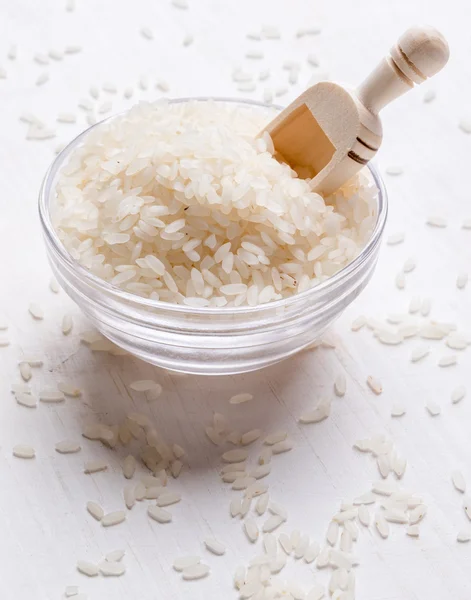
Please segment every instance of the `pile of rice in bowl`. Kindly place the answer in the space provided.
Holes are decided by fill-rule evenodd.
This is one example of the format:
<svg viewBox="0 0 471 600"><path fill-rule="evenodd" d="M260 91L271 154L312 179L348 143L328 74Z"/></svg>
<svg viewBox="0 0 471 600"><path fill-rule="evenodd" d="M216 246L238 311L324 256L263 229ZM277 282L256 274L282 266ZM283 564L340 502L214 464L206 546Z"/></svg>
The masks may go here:
<svg viewBox="0 0 471 600"><path fill-rule="evenodd" d="M51 209L53 224L63 244L73 258L97 276L129 292L148 298L196 307L251 306L285 298L308 289L336 273L356 257L370 236L376 220L378 191L369 172L365 169L336 193L326 198L310 190L309 180L300 179L292 169L274 159L272 141L268 134L258 135L275 114L272 109L212 101L191 101L178 103L160 102L139 104L128 112L95 127L72 152L59 173Z"/></svg>

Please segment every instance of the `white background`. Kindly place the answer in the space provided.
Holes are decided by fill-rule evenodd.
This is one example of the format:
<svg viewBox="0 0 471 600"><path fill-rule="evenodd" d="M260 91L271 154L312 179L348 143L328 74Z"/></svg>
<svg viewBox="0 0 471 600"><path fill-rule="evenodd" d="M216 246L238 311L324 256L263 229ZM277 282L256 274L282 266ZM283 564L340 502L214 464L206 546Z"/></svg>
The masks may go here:
<svg viewBox="0 0 471 600"><path fill-rule="evenodd" d="M471 232L460 229L463 219L471 217L470 178L471 138L457 128L460 118L471 118L470 7L468 0L375 0L310 2L302 0L191 0L187 12L172 7L168 0L78 0L75 12L65 12L64 0L0 0L0 61L9 76L0 82L0 311L9 323L10 346L0 350L0 600L53 600L61 598L66 585L79 584L90 600L216 600L237 597L230 581L236 565L246 563L256 552L245 539L239 521L228 518L229 488L221 485L217 472L221 450L209 444L203 432L215 409L225 414L236 429L288 430L295 446L292 452L276 458L269 480L271 496L289 509L288 531L296 526L320 542L339 502L367 491L378 475L374 461L351 450L354 440L379 432L389 433L408 462L403 486L423 496L429 508L418 541L407 537L403 526L393 526L389 540L382 541L375 531L362 531L358 542L357 597L362 600L468 600L471 596L471 546L456 543L457 531L470 525L462 508L462 498L449 482L452 469L461 468L471 485L471 396L452 406L449 393L458 385L467 383L471 394L470 351L459 353L459 365L441 370L436 361L451 351L440 341L422 363L410 364L409 355L417 339L396 347L381 346L367 329L352 334L349 323L360 313L385 318L389 312L405 312L412 295L433 297L432 318L455 322L462 331L471 332L470 289L459 291L454 284L459 271L471 271ZM152 85L148 92L137 91L139 76L169 81L172 97L201 95L262 97L264 87L276 88L287 81L284 59L301 61L300 84L279 100L286 104L307 85L313 71L305 59L312 52L333 79L358 83L404 29L417 21L437 25L449 39L452 56L447 70L384 111L385 140L379 158L380 167L399 164L405 169L402 177L385 176L390 196L389 232L406 231L405 244L384 249L371 285L335 326L336 350L317 349L263 372L230 378L179 378L132 359L93 354L78 339L88 325L63 292L57 297L48 290L50 274L45 258L36 207L38 188L58 142L66 142L85 127L84 115L76 105L92 84L115 83L120 91L116 97L101 93L101 101L112 99L114 112L130 104L121 99L124 86L135 85L135 99L157 97ZM82 452L67 456L56 454L53 444L65 438L80 440L82 425L95 419L113 425L134 409L150 415L167 438L186 448L189 464L172 488L182 491L183 501L172 509L173 523L164 527L148 520L143 504L134 507L124 524L105 530L85 512L86 500L96 500L108 511L122 508L121 453L82 439ZM33 371L33 390L69 379L85 390L81 399L30 410L16 404L9 387L19 380L17 361L25 354L42 354L46 365ZM127 572L121 579L86 578L74 570L78 558L98 561L105 552L125 547ZM26 125L18 120L23 111L32 112L52 126L59 111L81 113L78 125L57 125L57 139L44 142L25 141ZM319 425L299 427L295 419L324 395L332 395L333 380L342 372L347 376L347 395L333 402L331 418ZM200 553L213 570L205 581L184 583L171 567L175 556ZM270 67L273 76L253 94L238 93L230 75L236 65L254 72ZM150 404L126 386L135 379L154 377L165 387L161 399ZM80 43L84 51L43 68L33 62L33 54ZM244 35L266 24L280 27L282 41L250 42ZM225 557L214 557L202 549L202 539L212 533L229 546ZM415 257L419 267L408 276L405 291L395 289L394 277L408 257ZM303 564L290 569L308 590L315 577L324 581L327 575ZM82 472L84 460L104 456L110 465L108 472L86 477ZM36 460L24 462L11 456L12 446L24 442L36 447ZM75 332L66 338L59 331L64 312L74 312ZM30 301L40 302L47 314L43 322L34 322L26 310ZM228 397L239 391L253 392L254 402L230 407ZM376 398L365 385L368 374L382 379L385 393ZM448 218L448 227L442 231L424 225L430 213ZM432 419L423 406L428 397L442 405L442 414ZM296 39L297 28L321 25L321 35ZM407 415L395 420L388 415L395 400L407 405ZM266 58L260 62L243 59L248 49L263 49ZM436 89L437 99L429 105L422 102L425 89ZM143 25L151 28L156 39L147 42L138 32ZM40 88L34 82L43 70L49 73L50 81ZM16 62L5 57L12 42L19 46ZM181 42L187 33L194 34L194 45L184 49Z"/></svg>

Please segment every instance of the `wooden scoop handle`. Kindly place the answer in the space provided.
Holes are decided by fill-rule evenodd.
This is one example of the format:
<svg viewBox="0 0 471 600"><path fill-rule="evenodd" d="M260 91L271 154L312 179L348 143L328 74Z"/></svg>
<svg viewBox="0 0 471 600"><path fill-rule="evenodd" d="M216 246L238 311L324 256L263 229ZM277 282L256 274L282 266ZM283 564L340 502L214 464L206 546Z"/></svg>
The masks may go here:
<svg viewBox="0 0 471 600"><path fill-rule="evenodd" d="M414 87L414 84L419 84L440 71L447 63L449 56L449 48L447 42L441 33L431 27L413 27L407 30L390 50L390 55L386 57L360 86L357 90L357 96L362 103L370 112L377 114L384 106Z"/></svg>

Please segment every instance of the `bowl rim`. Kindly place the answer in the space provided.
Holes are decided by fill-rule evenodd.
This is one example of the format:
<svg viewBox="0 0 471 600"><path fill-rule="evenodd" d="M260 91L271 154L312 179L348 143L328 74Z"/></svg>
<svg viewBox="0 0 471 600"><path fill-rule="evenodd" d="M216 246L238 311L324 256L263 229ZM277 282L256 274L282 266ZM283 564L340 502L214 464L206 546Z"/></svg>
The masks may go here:
<svg viewBox="0 0 471 600"><path fill-rule="evenodd" d="M52 185L56 176L68 157L91 131L127 113L131 109L127 109L100 121L84 130L62 149L47 169L40 188L38 205L40 221L46 238L62 261L80 277L105 293L140 308L183 313L187 315L209 316L257 313L272 309L277 309L318 296L331 291L365 263L379 244L386 222L388 211L388 198L384 183L374 163L369 162L367 166L378 190L378 208L376 222L370 238L361 251L354 259L335 274L319 284L304 291L285 298L254 306L227 307L195 307L142 297L117 287L93 274L74 259L62 244L52 223L50 212L50 202L54 191ZM186 98L168 99L172 104L193 101L207 101L222 102L282 110L284 107L254 100L229 97L209 97L200 96Z"/></svg>

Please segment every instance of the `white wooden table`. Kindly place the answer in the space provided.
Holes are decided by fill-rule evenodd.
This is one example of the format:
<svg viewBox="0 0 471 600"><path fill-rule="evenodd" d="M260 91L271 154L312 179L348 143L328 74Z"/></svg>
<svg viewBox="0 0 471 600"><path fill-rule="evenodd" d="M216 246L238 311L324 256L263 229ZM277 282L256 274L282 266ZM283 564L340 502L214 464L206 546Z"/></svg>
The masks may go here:
<svg viewBox="0 0 471 600"><path fill-rule="evenodd" d="M139 0L133 3L105 0L78 0L75 12L65 12L64 0L0 2L0 61L9 76L0 82L0 248L1 254L0 311L9 323L9 347L0 349L0 598L4 600L53 600L61 598L66 585L78 584L91 600L208 600L237 597L231 582L235 567L254 556L238 521L227 516L231 490L221 484L217 472L220 450L209 443L203 432L215 409L225 414L236 429L289 430L295 449L276 458L269 480L271 496L290 510L286 530L298 527L320 542L340 502L365 492L378 475L374 460L351 450L354 440L382 431L393 437L398 450L409 460L403 486L423 496L429 508L418 540L407 538L404 526L393 526L389 540L381 540L376 531L362 532L357 545L357 597L362 600L468 600L471 596L471 545L456 543L457 531L469 526L462 507L462 498L450 483L451 470L460 468L471 483L471 397L452 406L449 393L459 384L471 384L471 351L459 352L459 365L443 370L436 365L439 357L450 351L439 341L425 360L413 365L408 358L416 339L394 348L380 345L368 330L350 332L350 321L360 313L384 319L389 312L405 312L412 295L433 297L432 318L457 323L460 330L471 332L470 289L456 290L457 272L471 270L471 231L460 230L462 219L471 217L468 177L471 139L458 129L459 118L471 115L469 4L463 0L330 2L189 0L190 10L175 9L168 0ZM404 175L385 178L390 194L389 232L406 231L405 244L385 247L371 285L335 326L336 349L319 348L263 372L230 378L184 378L163 373L134 359L93 354L79 340L79 333L90 327L64 294L52 295L36 208L39 185L57 143L67 141L86 126L83 113L76 125L57 125L58 138L44 142L25 141L26 125L18 120L23 111L33 112L53 126L58 112L80 112L76 105L92 84L115 82L120 95L109 95L115 112L131 104L122 98L123 87L134 84L137 98L154 99L153 84L147 92L137 90L140 75L169 81L172 96L218 95L243 97L231 80L232 67L272 69L271 79L248 96L261 99L264 87L276 87L287 81L283 60L301 60L300 84L279 100L286 103L306 85L313 70L304 59L312 51L333 78L358 82L410 23L426 21L438 26L449 39L453 57L444 73L390 107L384 114L385 139L379 166L403 165ZM152 417L168 439L181 444L187 451L188 467L172 486L184 494L171 525L161 526L149 520L143 505L136 506L122 525L105 530L84 510L87 499L99 502L109 511L121 508L124 481L120 468L123 451L114 452L80 437L83 424L97 419L111 425L136 409ZM68 379L84 389L83 398L29 410L16 404L9 388L20 380L17 363L23 354L42 354L45 365L33 371L33 390ZM125 577L88 579L75 571L76 559L99 560L105 552L125 547ZM331 418L319 425L299 427L296 418L323 395L332 394L333 382L342 371L347 376L346 398L333 400ZM213 570L204 581L184 583L171 566L176 555L200 553ZM134 379L156 377L165 388L161 399L150 404L126 386ZM34 63L33 54L80 43L84 51L43 68ZM278 26L282 32L282 41L249 42L244 35L264 24ZM405 291L395 289L394 277L409 256L417 258L418 268L408 276ZM224 558L205 553L201 540L212 533L229 546ZM82 452L66 456L55 453L54 444L64 438L81 440ZM106 457L109 471L86 477L82 472L84 460ZM309 589L315 568L291 564L287 571ZM32 462L13 458L11 449L17 443L31 443L37 451ZM228 397L241 390L253 392L255 401L241 406L229 406ZM441 231L424 225L430 213L447 217L449 226ZM65 311L74 313L74 332L63 337L59 324ZM45 321L35 323L26 309L32 300L43 305ZM384 394L375 397L365 384L368 374L382 379ZM441 415L432 419L423 406L429 396L443 406ZM321 24L321 35L296 39L296 29ZM398 420L390 417L391 404L398 400L407 405L407 414ZM249 47L265 50L262 62L243 59ZM421 97L430 87L438 91L435 102L425 105ZM147 42L138 32L143 25L151 28L156 39ZM18 58L12 62L5 57L11 43L18 45ZM49 82L39 87L33 84L43 70L50 74ZM194 44L186 49L181 44L186 33L194 34ZM315 576L325 582L326 572Z"/></svg>

